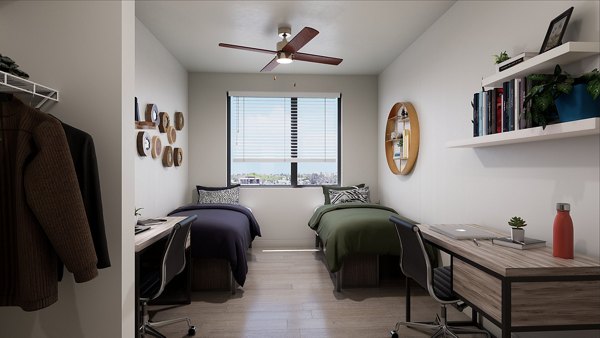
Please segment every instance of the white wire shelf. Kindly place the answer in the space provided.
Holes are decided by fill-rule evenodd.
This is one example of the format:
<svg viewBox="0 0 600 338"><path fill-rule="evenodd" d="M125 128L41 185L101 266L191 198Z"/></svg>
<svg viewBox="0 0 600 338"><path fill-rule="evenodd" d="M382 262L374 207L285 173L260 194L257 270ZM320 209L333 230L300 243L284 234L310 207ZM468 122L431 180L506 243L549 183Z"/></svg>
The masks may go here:
<svg viewBox="0 0 600 338"><path fill-rule="evenodd" d="M46 102L50 101L59 102L59 92L56 90L16 76L2 71L0 71L0 93L23 93L31 95L36 100L32 102L32 106L38 109L42 107Z"/></svg>

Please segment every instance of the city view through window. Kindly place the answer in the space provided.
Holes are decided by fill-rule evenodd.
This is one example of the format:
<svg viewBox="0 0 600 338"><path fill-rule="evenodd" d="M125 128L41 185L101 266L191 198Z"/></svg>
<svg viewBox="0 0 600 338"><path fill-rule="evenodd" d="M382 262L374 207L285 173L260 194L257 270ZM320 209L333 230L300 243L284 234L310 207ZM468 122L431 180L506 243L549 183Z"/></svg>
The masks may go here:
<svg viewBox="0 0 600 338"><path fill-rule="evenodd" d="M229 165L230 184L283 186L324 185L334 185L338 183L338 115L338 98L288 98L242 97L230 96L229 115L230 122L229 137L230 160Z"/></svg>

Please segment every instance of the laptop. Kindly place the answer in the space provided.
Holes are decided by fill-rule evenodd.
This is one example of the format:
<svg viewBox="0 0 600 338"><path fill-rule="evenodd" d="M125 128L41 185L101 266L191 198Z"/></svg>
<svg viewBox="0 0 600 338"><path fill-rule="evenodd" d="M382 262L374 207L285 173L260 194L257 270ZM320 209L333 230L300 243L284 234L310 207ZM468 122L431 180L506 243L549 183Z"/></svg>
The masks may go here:
<svg viewBox="0 0 600 338"><path fill-rule="evenodd" d="M465 224L433 224L429 226L431 230L445 235L451 238L456 239L489 239L498 237L498 235L486 230L473 225Z"/></svg>

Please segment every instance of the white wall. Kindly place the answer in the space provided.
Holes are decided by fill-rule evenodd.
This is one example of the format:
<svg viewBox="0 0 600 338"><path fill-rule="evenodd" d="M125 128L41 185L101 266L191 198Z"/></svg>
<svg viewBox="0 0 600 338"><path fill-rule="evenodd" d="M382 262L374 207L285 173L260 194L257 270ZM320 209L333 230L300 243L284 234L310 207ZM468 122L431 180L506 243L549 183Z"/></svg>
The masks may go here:
<svg viewBox="0 0 600 338"><path fill-rule="evenodd" d="M188 122L188 85L187 72L162 44L153 35L142 22L136 19L135 27L136 31L135 39L136 56L135 65L135 94L138 99L141 119L144 119L146 105L150 103L156 104L160 112L167 112L173 124L175 117L175 112L183 112L185 121ZM168 143L166 133L160 133L158 129L146 130L151 136L159 136L163 147L169 145L173 148L178 147L183 149L183 166L163 167L162 162L162 157L154 159L150 156L146 157L136 156L135 163L135 206L144 208L141 212L143 217L158 217L163 216L177 207L188 202L189 198L188 191L188 127L186 122L183 129L176 134L176 141L172 144Z"/></svg>
<svg viewBox="0 0 600 338"><path fill-rule="evenodd" d="M472 133L470 100L481 85L481 79L494 73L493 55L505 50L511 55L526 51L539 51L550 21L571 6L575 6L564 41L600 41L599 1L531 1L459 1L389 66L379 77L379 138L383 138L387 114L395 101L412 101L419 115L421 136L419 157L413 172L410 176L394 176L387 167L383 143L378 143L379 184L382 202L418 221L434 223L476 223L508 230L507 219L517 214L527 220L526 235L552 242L552 227L556 202L571 202L576 251L596 257L600 256L600 216L599 212L600 140L598 135L559 140L509 145L477 149L449 149L444 146L447 141L468 138ZM600 66L599 57L594 57L577 66L581 70Z"/></svg>
<svg viewBox="0 0 600 338"><path fill-rule="evenodd" d="M0 308L0 337L111 337L130 336L133 329L133 234L130 228L124 229L121 225L124 217L131 221L133 206L133 115L130 115L133 92L134 30L134 2L6 1L0 3L0 38L1 54L10 56L30 75L32 80L60 90L60 101L47 110L66 123L88 132L94 139L101 183L106 231L112 267L101 270L98 277L88 283L76 284L68 273L59 285L59 299L57 303L39 311L27 313L16 307ZM128 114L124 125L124 106Z"/></svg>
<svg viewBox="0 0 600 338"><path fill-rule="evenodd" d="M190 145L189 159L190 167L188 194L191 202L195 185L224 186L227 182L227 112L226 97L227 91L247 91L328 92L342 92L342 184L365 183L372 187L372 199L378 201L377 176L377 86L376 76L326 76L304 75L276 75L276 81L273 74L233 74L191 73L189 77ZM255 246L284 247L311 247L314 243L314 236L307 223L315 207L324 202L321 188L243 188L240 197L242 204L251 207L261 226L263 237L255 240Z"/></svg>

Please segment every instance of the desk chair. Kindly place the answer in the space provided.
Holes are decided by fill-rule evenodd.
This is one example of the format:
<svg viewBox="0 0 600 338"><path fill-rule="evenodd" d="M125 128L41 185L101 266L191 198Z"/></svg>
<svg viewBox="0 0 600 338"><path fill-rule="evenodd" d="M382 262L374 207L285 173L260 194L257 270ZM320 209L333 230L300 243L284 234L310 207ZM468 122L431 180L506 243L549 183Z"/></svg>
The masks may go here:
<svg viewBox="0 0 600 338"><path fill-rule="evenodd" d="M184 270L186 263L186 243L189 235L191 223L197 216L189 217L175 225L172 229L169 235L159 269L161 271L154 271L145 277L140 287L140 309L143 322L139 328L139 333L143 335L149 334L156 337L163 338L167 338L154 328L178 322L186 321L188 325L188 336L194 336L196 332L195 326L191 325L190 319L186 317L157 322L153 322L148 319L147 310L147 303L161 295L166 285L176 276Z"/></svg>
<svg viewBox="0 0 600 338"><path fill-rule="evenodd" d="M421 233L418 226L394 216L390 216L390 221L394 223L401 245L401 251L400 266L403 273L428 291L431 297L441 305L440 315L436 315L436 321L432 323L406 322L397 322L394 329L391 332L392 338L398 338L397 330L402 326L406 326L420 330L426 330L433 333L432 337L453 337L458 338L455 333L479 333L484 334L489 338L490 334L486 330L453 327L448 325L447 318L446 305L451 304L456 305L459 301L452 289L452 272L449 266L433 268L429 256L426 252Z"/></svg>

